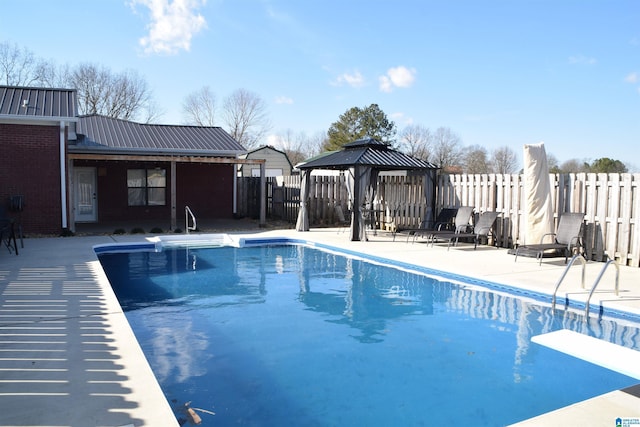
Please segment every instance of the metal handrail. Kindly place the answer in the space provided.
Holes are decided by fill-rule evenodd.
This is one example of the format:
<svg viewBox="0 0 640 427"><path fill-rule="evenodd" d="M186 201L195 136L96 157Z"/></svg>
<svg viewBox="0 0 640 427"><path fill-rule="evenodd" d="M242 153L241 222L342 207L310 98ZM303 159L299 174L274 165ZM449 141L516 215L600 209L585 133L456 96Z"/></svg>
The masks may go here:
<svg viewBox="0 0 640 427"><path fill-rule="evenodd" d="M575 254L568 263L563 273L556 284L553 294L552 299L552 313L555 313L556 298L558 290L562 282L566 276L569 270L576 260L576 259L580 259L582 263L581 285L584 290L585 288L585 281L586 261L584 257L580 254Z"/></svg>
<svg viewBox="0 0 640 427"><path fill-rule="evenodd" d="M612 264L616 267L615 286L615 292L616 296L619 296L619 273L620 271L618 263L612 259L606 262L598 276L595 281L590 291L585 307L585 320L586 322L589 316L590 306L590 300L592 296L604 273L610 264Z"/></svg>
<svg viewBox="0 0 640 427"><path fill-rule="evenodd" d="M188 206L185 206L185 225L186 233L189 234L189 231L195 231L197 228L196 218ZM193 225L194 226L189 227L189 218L191 218Z"/></svg>

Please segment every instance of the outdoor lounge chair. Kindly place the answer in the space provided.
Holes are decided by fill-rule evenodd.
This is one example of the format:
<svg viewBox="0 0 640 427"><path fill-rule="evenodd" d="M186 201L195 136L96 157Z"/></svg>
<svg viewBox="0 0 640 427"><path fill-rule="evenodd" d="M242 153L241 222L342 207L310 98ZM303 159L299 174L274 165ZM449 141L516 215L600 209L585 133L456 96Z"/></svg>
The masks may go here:
<svg viewBox="0 0 640 427"><path fill-rule="evenodd" d="M478 242L480 237L489 236L495 237L493 230L498 214L498 212L488 211L481 214L477 222L474 226L472 231L467 232L463 230L445 233L438 233L431 236L431 241L432 245L436 240L448 240L448 250L453 243L456 247L460 239L465 239L469 238L474 240L474 250L477 249Z"/></svg>
<svg viewBox="0 0 640 427"><path fill-rule="evenodd" d="M518 255L529 255L534 254L541 265L543 256L565 256L565 265L568 261L569 254L573 254L574 250L579 250L582 245L581 238L581 231L584 220L584 213L563 213L560 217L556 233L548 233L543 236L540 244L520 245L515 248L515 262L517 259ZM550 243L541 242L548 236L554 236L554 241Z"/></svg>
<svg viewBox="0 0 640 427"><path fill-rule="evenodd" d="M468 232L471 226L470 221L472 217L474 209L473 207L463 206L458 208L455 216L453 229L441 230L418 230L413 233L414 241L419 236L426 237L429 241L433 242L433 237L442 234L448 234L458 232Z"/></svg>
<svg viewBox="0 0 640 427"><path fill-rule="evenodd" d="M408 228L399 230L393 233L393 238L394 242L397 234L407 234L407 243L411 237L417 232L432 231L441 231L453 229L455 217L458 211L458 208L443 208L438 214L432 227L429 227L429 224L423 221L420 228Z"/></svg>

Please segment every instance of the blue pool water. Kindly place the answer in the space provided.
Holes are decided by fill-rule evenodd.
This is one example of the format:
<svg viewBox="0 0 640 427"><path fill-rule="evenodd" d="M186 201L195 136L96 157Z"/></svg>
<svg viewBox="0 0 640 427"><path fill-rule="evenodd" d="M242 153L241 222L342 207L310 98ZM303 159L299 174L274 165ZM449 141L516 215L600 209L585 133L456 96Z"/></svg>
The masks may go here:
<svg viewBox="0 0 640 427"><path fill-rule="evenodd" d="M198 412L205 426L284 426L438 426L449 425L498 426L516 422L596 395L635 384L636 380L530 342L530 337L564 327L639 350L640 330L604 319L587 324L571 312L554 314L534 301L488 291L480 287L442 281L422 275L300 245L283 245L245 248L177 249L159 252L99 253L99 258L132 327L167 398L175 406L178 419L184 420L183 404L215 413Z"/></svg>

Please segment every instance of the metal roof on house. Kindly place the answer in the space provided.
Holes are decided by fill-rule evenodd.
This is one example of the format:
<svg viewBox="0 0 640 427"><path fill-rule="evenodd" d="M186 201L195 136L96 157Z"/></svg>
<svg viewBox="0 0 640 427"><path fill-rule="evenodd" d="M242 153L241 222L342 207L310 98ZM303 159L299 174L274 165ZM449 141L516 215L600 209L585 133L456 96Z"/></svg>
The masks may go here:
<svg viewBox="0 0 640 427"><path fill-rule="evenodd" d="M28 87L8 86L0 86L0 118L4 118L28 120L54 120L75 121L77 117L77 97L76 90L72 89L60 89Z"/></svg>
<svg viewBox="0 0 640 427"><path fill-rule="evenodd" d="M366 138L349 143L344 145L342 150L333 152L297 165L298 169L336 169L340 170L347 169L354 166L369 166L381 170L407 170L430 169L437 169L437 166L425 161L410 156L392 149L385 144L372 138Z"/></svg>
<svg viewBox="0 0 640 427"><path fill-rule="evenodd" d="M234 156L247 152L244 148L224 130L220 127L144 124L98 115L80 116L76 128L77 140L69 145L69 150L73 152L112 153L137 153L144 154L161 153L183 155L227 156Z"/></svg>

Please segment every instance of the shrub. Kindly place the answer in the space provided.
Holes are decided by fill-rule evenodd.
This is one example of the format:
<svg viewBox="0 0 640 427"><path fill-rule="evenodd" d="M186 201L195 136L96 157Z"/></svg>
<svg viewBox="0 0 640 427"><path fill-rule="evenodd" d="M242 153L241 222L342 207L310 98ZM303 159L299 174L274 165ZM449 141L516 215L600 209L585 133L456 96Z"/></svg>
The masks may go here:
<svg viewBox="0 0 640 427"><path fill-rule="evenodd" d="M76 234L67 228L63 228L61 233L61 237L72 237Z"/></svg>

